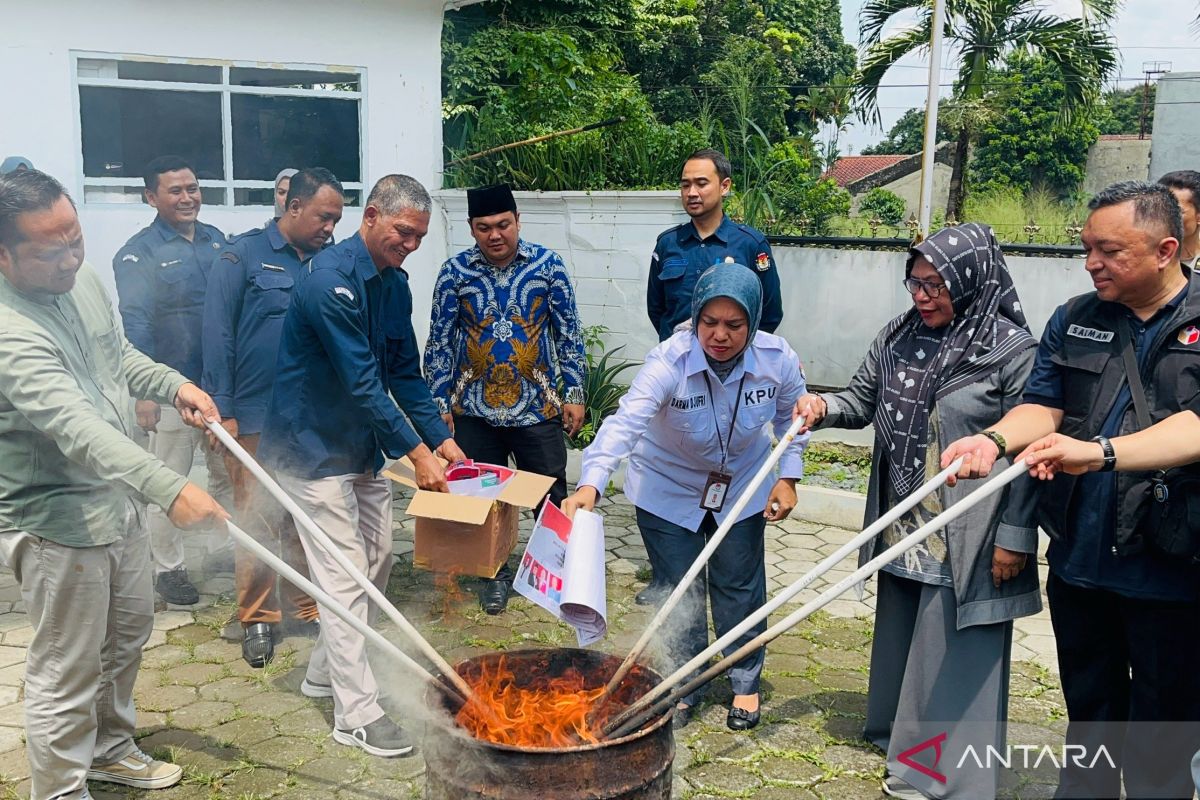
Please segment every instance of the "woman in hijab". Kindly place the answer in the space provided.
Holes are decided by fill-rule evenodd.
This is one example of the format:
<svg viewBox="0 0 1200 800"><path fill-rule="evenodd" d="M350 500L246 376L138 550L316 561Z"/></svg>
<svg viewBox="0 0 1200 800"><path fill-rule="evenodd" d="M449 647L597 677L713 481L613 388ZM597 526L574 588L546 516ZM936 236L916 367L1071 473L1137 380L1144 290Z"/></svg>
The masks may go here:
<svg viewBox="0 0 1200 800"><path fill-rule="evenodd" d="M884 793L896 797L992 798L995 794L995 769L967 767L918 768L934 762L934 739L946 732L955 746L1004 746L1013 619L1040 611L1032 504L1021 498L1034 484L1024 477L1005 494L993 496L879 571L865 736L888 753ZM794 409L813 428L860 428L874 424L875 441L865 523L869 525L939 471L940 448L962 436L978 432L1018 403L1034 358L1036 342L1028 330L1015 288L993 232L972 222L938 232L909 251L904 282L914 306L882 328L847 390L830 394L805 394ZM974 488L961 484L934 492L861 550L860 565L912 532Z"/></svg>
<svg viewBox="0 0 1200 800"><path fill-rule="evenodd" d="M651 350L615 414L604 421L593 443L584 451L579 489L564 502L564 512L593 508L618 465L628 458L624 490L636 508L636 517L655 573L677 585L770 453L772 429L780 436L791 424L791 409L805 388L797 356L782 338L758 330L762 304L761 283L751 268L724 262L707 270L698 280L693 294L691 329L678 332ZM708 646L705 595L709 596L716 633L724 634L765 602L764 530L766 522L784 519L796 504L795 481L802 476L805 436L796 438L781 458L777 482L759 487L667 623L674 633L667 636L670 661L679 666ZM759 679L765 655L761 649L728 670L735 696L726 723L732 730L747 730L760 722ZM678 704L674 726L686 726L700 698L698 691ZM728 654L766 629L763 622L724 650Z"/></svg>

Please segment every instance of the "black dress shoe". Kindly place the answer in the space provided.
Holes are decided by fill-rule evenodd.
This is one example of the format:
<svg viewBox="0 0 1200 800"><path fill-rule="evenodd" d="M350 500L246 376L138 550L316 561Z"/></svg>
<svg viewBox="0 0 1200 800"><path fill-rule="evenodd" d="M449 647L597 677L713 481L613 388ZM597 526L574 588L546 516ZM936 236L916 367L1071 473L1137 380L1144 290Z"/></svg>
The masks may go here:
<svg viewBox="0 0 1200 800"><path fill-rule="evenodd" d="M671 587L665 584L652 582L635 595L634 601L637 605L648 606L659 606L666 600L670 593Z"/></svg>
<svg viewBox="0 0 1200 800"><path fill-rule="evenodd" d="M274 654L274 626L268 623L254 623L245 627L245 634L242 644L242 650L243 658L250 667L260 670L272 661Z"/></svg>
<svg viewBox="0 0 1200 800"><path fill-rule="evenodd" d="M506 609L511 585L508 579L495 578L484 581L480 591L480 598L481 608L489 615L499 615Z"/></svg>
<svg viewBox="0 0 1200 800"><path fill-rule="evenodd" d="M730 708L727 718L727 727L732 730L737 731L743 731L751 729L758 725L761 718L761 709L751 712L735 706Z"/></svg>

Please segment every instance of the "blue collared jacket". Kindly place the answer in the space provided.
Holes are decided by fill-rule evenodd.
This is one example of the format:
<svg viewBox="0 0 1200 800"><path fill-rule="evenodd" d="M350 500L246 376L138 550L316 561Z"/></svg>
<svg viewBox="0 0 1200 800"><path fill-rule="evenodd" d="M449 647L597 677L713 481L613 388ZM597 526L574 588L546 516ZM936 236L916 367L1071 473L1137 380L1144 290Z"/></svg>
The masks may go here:
<svg viewBox="0 0 1200 800"><path fill-rule="evenodd" d="M710 267L730 257L755 271L763 286L763 304L760 329L769 333L774 332L782 320L783 312L779 278L772 251L765 235L750 226L737 223L725 215L716 231L704 240L700 239L693 223L689 221L666 231L659 236L652 255L647 293L647 308L649 317L662 341L671 336L676 326L691 318L692 291L699 276Z"/></svg>
<svg viewBox="0 0 1200 800"><path fill-rule="evenodd" d="M209 269L214 258L227 241L225 235L214 226L196 221L194 239L189 242L157 216L153 223L130 238L112 260L118 296L118 305L127 339L138 349L154 360L172 367L194 382L199 382L202 371L202 320Z"/></svg>
<svg viewBox="0 0 1200 800"><path fill-rule="evenodd" d="M261 433L275 377L277 358L285 314L290 303L293 287L307 263L285 239L274 220L265 227L251 230L232 238L213 263L209 276L204 312L203 371L201 385L214 399L222 417L236 419L241 434Z"/></svg>
<svg viewBox="0 0 1200 800"><path fill-rule="evenodd" d="M559 254L540 245L519 240L516 256L508 266L500 269L489 264L476 245L442 264L435 286L430 331L425 350L425 372L431 390L442 412L477 417L499 427L530 426L559 416L558 403L584 404L585 351L574 293L568 274ZM559 376L562 380L562 396L558 395Z"/></svg>
<svg viewBox="0 0 1200 800"><path fill-rule="evenodd" d="M710 472L720 469L722 441L729 452L725 470L733 476L722 512L714 515L720 524L771 451L771 430L779 437L791 426L791 408L806 389L798 357L783 338L758 331L740 364L722 382L709 366L700 343L691 331L681 331L651 350L615 414L604 421L591 445L584 450L579 485L592 486L602 493L612 473L627 457L629 461L623 490L635 506L681 526L697 531L706 513L699 505ZM803 434L789 443L779 463L779 477L800 479L803 475L803 452L810 434ZM736 521L763 512L774 481L769 478L761 485Z"/></svg>
<svg viewBox="0 0 1200 800"><path fill-rule="evenodd" d="M412 302L406 274L401 270L377 270L359 234L315 255L297 283L284 319L274 384L258 453L264 465L307 479L379 471L385 456L400 457L423 441L433 449L450 437L418 369L419 355L411 322Z"/></svg>

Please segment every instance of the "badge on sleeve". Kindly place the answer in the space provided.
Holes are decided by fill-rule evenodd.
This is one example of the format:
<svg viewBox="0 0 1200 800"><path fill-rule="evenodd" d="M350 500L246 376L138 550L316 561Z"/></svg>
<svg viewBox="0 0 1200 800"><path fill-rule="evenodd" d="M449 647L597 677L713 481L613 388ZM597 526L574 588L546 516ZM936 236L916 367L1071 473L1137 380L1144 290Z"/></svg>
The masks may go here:
<svg viewBox="0 0 1200 800"><path fill-rule="evenodd" d="M764 272L768 270L770 266L770 258L768 254L764 252L760 252L756 258L756 269L761 272Z"/></svg>
<svg viewBox="0 0 1200 800"><path fill-rule="evenodd" d="M701 508L718 514L722 509L733 477L725 472L713 471L709 473L700 504Z"/></svg>
<svg viewBox="0 0 1200 800"><path fill-rule="evenodd" d="M1200 329L1195 326L1189 326L1179 331L1177 338L1180 343L1186 345L1191 345L1200 341Z"/></svg>
<svg viewBox="0 0 1200 800"><path fill-rule="evenodd" d="M355 296L349 288L342 286L333 287L333 294L343 296L353 303L355 300Z"/></svg>

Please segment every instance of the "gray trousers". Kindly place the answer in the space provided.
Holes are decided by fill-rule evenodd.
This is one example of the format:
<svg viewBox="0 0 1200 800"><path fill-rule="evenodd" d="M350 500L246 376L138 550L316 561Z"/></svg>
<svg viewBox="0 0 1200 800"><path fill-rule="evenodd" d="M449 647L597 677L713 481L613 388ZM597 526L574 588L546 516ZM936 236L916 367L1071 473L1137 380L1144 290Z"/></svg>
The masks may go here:
<svg viewBox="0 0 1200 800"><path fill-rule="evenodd" d="M232 485L222 456L216 453L208 446L204 432L185 423L173 405L161 405L161 416L155 432L149 434L147 449L176 473L187 476L193 467L196 448L200 447L204 451L209 478L208 491L226 509L232 511L234 507ZM182 568L185 560L184 532L174 526L163 509L150 505L149 514L152 552L155 574ZM227 533L209 533L208 549L211 553L228 543Z"/></svg>
<svg viewBox="0 0 1200 800"><path fill-rule="evenodd" d="M989 800L996 795L997 770L973 766L955 769L955 758L944 757L935 770L946 778L944 783L899 761L899 755L946 731L955 743L968 739L980 754L988 744L1002 750L1005 741L1012 634L1012 621L956 629L957 604L952 587L934 586L879 571L874 635L871 656L865 738L887 751L887 770L931 798L964 798L970 800ZM912 754L911 759L929 766L934 750Z"/></svg>
<svg viewBox="0 0 1200 800"><path fill-rule="evenodd" d="M135 713L133 689L144 647L153 626L153 594L147 531L131 505L125 537L110 545L81 548L68 547L19 531L0 532L0 561L16 574L34 633L26 657L25 698L27 752L31 770L31 800L83 797L86 790L86 772L93 764L104 765L120 760L134 750Z"/></svg>
<svg viewBox="0 0 1200 800"><path fill-rule="evenodd" d="M389 480L369 473L336 476L309 480L279 472L276 479L284 489L362 573L383 592L386 588L393 561L392 524L392 498ZM377 721L385 713L378 702L378 685L367 658L366 639L338 617L321 609L321 632L307 667L308 681L333 686L335 727L346 731ZM296 525L307 559L312 580L331 597L369 625L380 613L363 590L297 520Z"/></svg>

